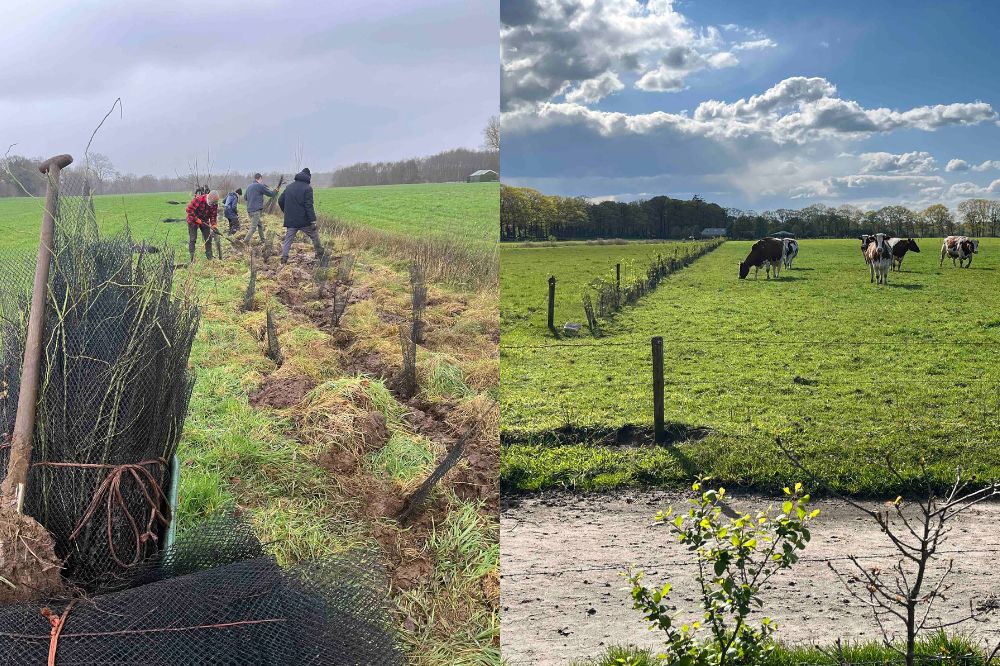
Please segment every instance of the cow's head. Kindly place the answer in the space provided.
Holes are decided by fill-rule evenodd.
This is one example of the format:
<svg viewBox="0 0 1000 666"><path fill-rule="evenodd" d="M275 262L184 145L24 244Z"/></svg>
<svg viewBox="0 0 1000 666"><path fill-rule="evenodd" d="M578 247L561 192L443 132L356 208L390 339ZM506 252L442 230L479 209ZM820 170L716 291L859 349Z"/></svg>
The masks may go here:
<svg viewBox="0 0 1000 666"><path fill-rule="evenodd" d="M861 246L862 250L866 249L868 245L872 239L872 235L868 234L864 234L858 237L861 242Z"/></svg>
<svg viewBox="0 0 1000 666"><path fill-rule="evenodd" d="M908 237L907 241L908 250L914 252L919 253L920 251L918 246L914 239Z"/></svg>
<svg viewBox="0 0 1000 666"><path fill-rule="evenodd" d="M751 266L749 262L744 261L739 263L739 278L744 279L748 276L749 270Z"/></svg>
<svg viewBox="0 0 1000 666"><path fill-rule="evenodd" d="M970 241L972 244L973 249L973 253L978 253L979 241L978 239L971 239Z"/></svg>
<svg viewBox="0 0 1000 666"><path fill-rule="evenodd" d="M873 240L879 253L884 255L887 251L886 238L886 234L882 233L876 233Z"/></svg>

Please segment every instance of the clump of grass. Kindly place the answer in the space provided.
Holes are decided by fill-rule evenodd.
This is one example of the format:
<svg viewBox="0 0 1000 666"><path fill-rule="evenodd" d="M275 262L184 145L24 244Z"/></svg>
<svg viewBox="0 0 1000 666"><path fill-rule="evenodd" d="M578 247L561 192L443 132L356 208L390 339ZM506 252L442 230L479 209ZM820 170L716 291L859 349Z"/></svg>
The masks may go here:
<svg viewBox="0 0 1000 666"><path fill-rule="evenodd" d="M902 662L900 654L879 642L872 641L841 646L819 647L789 647L779 643L759 666L837 666L857 664L868 666L900 666ZM950 636L942 631L917 644L918 663L935 664L942 666L981 666L987 662L979 644L965 636L958 635ZM601 656L572 662L572 666L668 666L668 662L659 658L654 650L639 648L632 646L611 646Z"/></svg>
<svg viewBox="0 0 1000 666"><path fill-rule="evenodd" d="M423 478L431 471L436 457L431 443L419 437L395 431L381 449L369 453L366 457L367 466L377 475L387 475L396 480L406 483Z"/></svg>
<svg viewBox="0 0 1000 666"><path fill-rule="evenodd" d="M299 436L302 442L308 445L314 455L333 448L348 453L361 460L367 450L382 443L372 441L379 434L373 431L370 413L375 412L381 415L385 427L398 429L405 410L397 401L382 381L365 377L354 377L327 381L313 389L304 399L299 416Z"/></svg>
<svg viewBox="0 0 1000 666"><path fill-rule="evenodd" d="M402 595L397 601L401 612L414 620L414 631L404 634L404 641L420 648L413 656L415 665L491 666L500 663L499 632L499 615L494 609L499 605L499 586L496 581L499 561L498 524L487 517L478 503L461 503L452 509L443 523L436 525L427 547L434 560L434 573L427 583Z"/></svg>
<svg viewBox="0 0 1000 666"><path fill-rule="evenodd" d="M475 393L466 383L463 371L455 361L442 354L430 354L422 370L423 379L421 383L425 397L432 400L451 399L460 399L470 397Z"/></svg>
<svg viewBox="0 0 1000 666"><path fill-rule="evenodd" d="M321 228L326 232L342 239L353 246L374 251L401 262L418 263L423 267L429 280L442 282L475 290L499 286L499 247L497 243L486 243L472 242L462 237L442 235L409 235L376 229L372 227L355 225L336 218L321 216L320 221Z"/></svg>

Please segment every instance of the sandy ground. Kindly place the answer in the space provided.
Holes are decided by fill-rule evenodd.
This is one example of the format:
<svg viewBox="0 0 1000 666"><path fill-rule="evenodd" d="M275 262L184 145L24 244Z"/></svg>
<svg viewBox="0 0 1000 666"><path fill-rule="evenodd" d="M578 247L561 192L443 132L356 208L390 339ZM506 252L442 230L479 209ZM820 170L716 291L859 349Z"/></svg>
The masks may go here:
<svg viewBox="0 0 1000 666"><path fill-rule="evenodd" d="M501 514L501 636L503 656L510 666L561 664L599 654L605 646L620 644L655 646L659 640L633 608L622 572L629 564L645 569L649 586L669 581L673 584L672 600L687 618L698 609L690 555L664 527L654 527L652 516L669 505L684 506L686 496L670 491L628 492L594 495L557 494L506 501ZM875 566L894 563L892 546L871 519L839 500L820 500L814 504L823 511L812 529L812 540L797 566L774 577L764 596L766 613L779 622L779 638L787 643L830 644L838 637L847 640L880 638L866 607L850 597L825 560L853 554L872 557L864 562ZM948 599L935 602L941 617L952 618L968 608L970 597L982 608L997 606L1000 595L1000 503L977 505L956 519L941 559L955 558ZM1000 636L1000 609L989 612L987 622L964 626L978 638L996 641ZM737 494L732 500L734 509L750 510L780 505L781 499ZM850 562L835 558L832 564L843 571L849 570Z"/></svg>

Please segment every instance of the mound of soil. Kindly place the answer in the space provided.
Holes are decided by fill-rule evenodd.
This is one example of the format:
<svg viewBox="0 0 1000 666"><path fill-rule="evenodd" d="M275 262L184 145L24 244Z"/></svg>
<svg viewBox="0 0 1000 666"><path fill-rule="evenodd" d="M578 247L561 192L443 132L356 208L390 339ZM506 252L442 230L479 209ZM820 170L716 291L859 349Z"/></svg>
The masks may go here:
<svg viewBox="0 0 1000 666"><path fill-rule="evenodd" d="M358 433L362 452L365 453L381 449L389 439L391 435L384 415L380 412L374 410L359 414L354 420L353 430ZM328 471L336 475L348 474L352 473L358 468L359 462L353 453L335 446L331 446L320 454L318 461L319 465Z"/></svg>
<svg viewBox="0 0 1000 666"><path fill-rule="evenodd" d="M310 378L298 376L300 377L279 378L267 377L261 386L249 395L249 401L251 405L258 406L264 405L275 409L283 409L300 405L305 395L315 387L315 383Z"/></svg>
<svg viewBox="0 0 1000 666"><path fill-rule="evenodd" d="M54 596L65 591L61 576L62 562L54 553L54 542L50 534L34 518L18 513L8 506L0 507L0 605Z"/></svg>

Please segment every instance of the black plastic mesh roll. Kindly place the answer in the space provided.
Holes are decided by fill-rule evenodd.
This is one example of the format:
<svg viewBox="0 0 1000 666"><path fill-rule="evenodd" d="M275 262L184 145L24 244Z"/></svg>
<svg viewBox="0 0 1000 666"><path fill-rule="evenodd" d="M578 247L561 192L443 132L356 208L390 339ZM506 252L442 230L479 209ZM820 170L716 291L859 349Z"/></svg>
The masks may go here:
<svg viewBox="0 0 1000 666"><path fill-rule="evenodd" d="M73 183L65 183L59 205L48 288L43 357L32 457L24 509L54 536L57 555L66 559L65 577L90 592L126 586L135 565L160 550L169 522L169 463L175 452L193 386L193 374L186 366L199 321L198 308L186 297L174 292L172 253L137 245L127 232L101 238L86 197L73 196ZM34 258L21 256L0 261L0 433L11 434L15 417L34 265ZM10 448L0 445L0 479L5 474Z"/></svg>
<svg viewBox="0 0 1000 666"><path fill-rule="evenodd" d="M390 666L404 663L387 611L385 583L378 565L356 553L342 555L320 563L303 563L282 570L264 551L245 524L223 520L193 529L157 562L145 564L150 582L132 589L75 601L67 612L68 601L22 604L0 608L0 654L5 664L45 664L52 642L50 618L65 617L55 647L57 664L129 664L185 666L318 664Z"/></svg>

